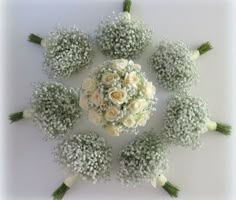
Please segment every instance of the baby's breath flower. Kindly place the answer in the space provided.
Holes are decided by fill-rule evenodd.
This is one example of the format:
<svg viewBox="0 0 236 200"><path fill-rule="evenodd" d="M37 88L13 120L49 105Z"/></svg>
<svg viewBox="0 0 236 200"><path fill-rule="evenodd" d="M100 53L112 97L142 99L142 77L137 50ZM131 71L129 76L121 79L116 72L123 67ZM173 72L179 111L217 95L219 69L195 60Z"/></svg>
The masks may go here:
<svg viewBox="0 0 236 200"><path fill-rule="evenodd" d="M70 87L66 87L60 83L44 82L46 83L41 83L36 85L34 90L30 108L23 111L10 115L10 120L13 122L19 120L23 118L32 118L35 123L42 128L42 129L46 134L48 138L59 138L65 135L73 126L80 116L79 95L78 91ZM19 118L19 113L22 115ZM18 116L18 118L15 117Z"/></svg>
<svg viewBox="0 0 236 200"><path fill-rule="evenodd" d="M93 182L96 182L102 179L107 179L110 175L112 156L111 148L109 144L105 140L105 139L101 137L96 133L91 132L89 133L80 133L77 135L73 135L66 139L56 147L55 152L55 156L58 163L64 167L69 169L72 173L78 175L80 178L89 180Z"/></svg>
<svg viewBox="0 0 236 200"><path fill-rule="evenodd" d="M95 183L102 179L108 179L110 176L112 158L112 154L110 145L104 139L94 132L86 133L81 133L77 135L73 135L66 139L60 144L55 148L55 157L58 163L64 167L70 170L73 175L66 178L62 184L54 191L52 195L55 200L62 199L65 194L71 187L77 179L86 179Z"/></svg>
<svg viewBox="0 0 236 200"><path fill-rule="evenodd" d="M119 179L123 184L130 185L136 185L141 183L146 182L150 183L153 177L155 177L166 172L167 168L167 158L166 160L167 152L167 144L160 139L157 134L151 133L152 134L146 133L146 135L139 136L121 151L119 155L120 168L117 174Z"/></svg>
<svg viewBox="0 0 236 200"><path fill-rule="evenodd" d="M209 43L205 43L200 46L197 50L191 51L185 43L181 42L161 41L157 47L150 60L150 64L153 68L156 74L157 81L160 85L162 87L168 90L173 91L177 91L189 88L193 83L197 81L198 77L198 71L196 66L195 61L198 57L208 51L212 48Z"/></svg>
<svg viewBox="0 0 236 200"><path fill-rule="evenodd" d="M151 43L152 33L151 29L147 28L143 23L137 20L132 18L128 12L123 12L116 17L114 16L110 17L106 20L102 21L98 28L96 32L96 39L98 46L101 50L103 54L112 58L120 58L133 59L139 56L150 43Z"/></svg>
<svg viewBox="0 0 236 200"><path fill-rule="evenodd" d="M204 133L208 131L216 131L221 133L225 135L229 135L231 131L231 126L210 120L206 103L201 99L197 97L193 97L186 93L181 93L183 94L178 94L174 96L169 99L166 111L164 116L164 120L163 137L166 138L171 142L177 145L188 147L197 148L200 144L200 136Z"/></svg>
<svg viewBox="0 0 236 200"><path fill-rule="evenodd" d="M69 77L73 74L83 69L92 63L93 55L93 46L90 38L86 33L81 32L78 28L75 27L67 29L57 29L49 34L48 36L40 40L40 42L36 42L42 46L45 50L44 57L45 57L44 64L44 69L50 78L57 79L65 79ZM35 41L31 39L33 34L31 34L29 38L30 42L35 42ZM35 34L34 37L38 37Z"/></svg>

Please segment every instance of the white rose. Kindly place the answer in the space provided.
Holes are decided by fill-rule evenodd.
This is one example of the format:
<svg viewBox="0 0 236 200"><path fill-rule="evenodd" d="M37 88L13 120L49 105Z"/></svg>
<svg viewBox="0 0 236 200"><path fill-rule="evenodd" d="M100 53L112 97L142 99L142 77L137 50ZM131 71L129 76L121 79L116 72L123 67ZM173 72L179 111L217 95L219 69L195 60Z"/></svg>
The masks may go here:
<svg viewBox="0 0 236 200"><path fill-rule="evenodd" d="M88 110L89 106L88 105L88 98L86 96L82 95L80 97L79 104L82 109L87 110Z"/></svg>
<svg viewBox="0 0 236 200"><path fill-rule="evenodd" d="M102 83L106 85L111 85L118 77L118 75L114 73L109 72L105 73L102 77Z"/></svg>
<svg viewBox="0 0 236 200"><path fill-rule="evenodd" d="M86 93L91 94L94 90L95 92L96 86L96 81L93 79L89 78L85 80L84 80L82 84L82 89L85 90Z"/></svg>
<svg viewBox="0 0 236 200"><path fill-rule="evenodd" d="M119 136L120 130L118 127L111 125L108 126L107 125L105 129L110 135L115 136Z"/></svg>
<svg viewBox="0 0 236 200"><path fill-rule="evenodd" d="M126 116L123 120L123 125L129 128L133 128L136 124L136 123L135 119L133 115L130 115Z"/></svg>
<svg viewBox="0 0 236 200"><path fill-rule="evenodd" d="M116 120L119 114L120 114L120 110L118 108L114 107L109 107L106 111L105 115L105 119L108 121L112 121L111 122L115 120L115 118Z"/></svg>
<svg viewBox="0 0 236 200"><path fill-rule="evenodd" d="M137 121L137 125L140 126L145 126L146 124L146 123L150 117L150 113L142 113L139 117Z"/></svg>
<svg viewBox="0 0 236 200"><path fill-rule="evenodd" d="M148 105L147 101L144 99L138 99L131 101L128 105L128 110L133 114L139 113L143 111Z"/></svg>
<svg viewBox="0 0 236 200"><path fill-rule="evenodd" d="M135 87L137 86L137 85L140 81L140 79L135 71L134 71L132 72L131 72L125 76L124 80L124 84L127 85L131 85Z"/></svg>
<svg viewBox="0 0 236 200"><path fill-rule="evenodd" d="M104 121L103 116L94 110L89 110L88 113L89 120L93 122L95 124L100 125L104 123Z"/></svg>
<svg viewBox="0 0 236 200"><path fill-rule="evenodd" d="M103 103L103 95L97 90L92 94L91 98L91 102L98 107L99 105L100 107Z"/></svg>
<svg viewBox="0 0 236 200"><path fill-rule="evenodd" d="M116 88L111 88L108 92L109 99L114 103L117 104L121 104L127 101L127 94L125 90Z"/></svg>
<svg viewBox="0 0 236 200"><path fill-rule="evenodd" d="M137 64L134 64L133 66L136 70L140 71L141 69L141 65Z"/></svg>
<svg viewBox="0 0 236 200"><path fill-rule="evenodd" d="M112 60L112 67L113 67L118 70L120 71L124 71L128 64L128 60L124 59L115 59L117 60Z"/></svg>
<svg viewBox="0 0 236 200"><path fill-rule="evenodd" d="M152 82L148 82L148 81L144 83L144 87L143 90L144 96L148 99L153 99L155 95L156 91L156 89L154 85L153 86Z"/></svg>

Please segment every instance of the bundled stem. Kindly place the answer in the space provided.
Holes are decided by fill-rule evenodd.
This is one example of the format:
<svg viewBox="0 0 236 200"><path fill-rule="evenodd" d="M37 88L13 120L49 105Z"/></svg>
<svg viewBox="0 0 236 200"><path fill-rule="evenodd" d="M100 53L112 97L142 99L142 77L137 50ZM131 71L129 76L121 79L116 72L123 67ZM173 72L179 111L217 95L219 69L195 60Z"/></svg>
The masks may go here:
<svg viewBox="0 0 236 200"><path fill-rule="evenodd" d="M202 55L211 50L212 48L213 50L212 44L211 46L210 42L206 42L202 44L197 50L198 50L200 55Z"/></svg>
<svg viewBox="0 0 236 200"><path fill-rule="evenodd" d="M230 125L217 122L216 131L225 135L230 135L231 133L231 131L232 127Z"/></svg>
<svg viewBox="0 0 236 200"><path fill-rule="evenodd" d="M41 45L42 38L36 35L31 33L28 37L28 40L33 43Z"/></svg>
<svg viewBox="0 0 236 200"><path fill-rule="evenodd" d="M61 187L59 187L53 192L52 196L54 200L62 200L65 194L70 188L63 182L60 186Z"/></svg>
<svg viewBox="0 0 236 200"><path fill-rule="evenodd" d="M20 120L24 118L23 113L23 111L18 112L14 113L13 113L9 115L9 119L11 122L12 123Z"/></svg>
<svg viewBox="0 0 236 200"><path fill-rule="evenodd" d="M130 13L131 8L131 4L132 4L131 0L125 0L123 4L123 12L127 12Z"/></svg>
<svg viewBox="0 0 236 200"><path fill-rule="evenodd" d="M172 183L168 181L161 187L172 197L178 197L178 193L179 191L178 187L172 184Z"/></svg>

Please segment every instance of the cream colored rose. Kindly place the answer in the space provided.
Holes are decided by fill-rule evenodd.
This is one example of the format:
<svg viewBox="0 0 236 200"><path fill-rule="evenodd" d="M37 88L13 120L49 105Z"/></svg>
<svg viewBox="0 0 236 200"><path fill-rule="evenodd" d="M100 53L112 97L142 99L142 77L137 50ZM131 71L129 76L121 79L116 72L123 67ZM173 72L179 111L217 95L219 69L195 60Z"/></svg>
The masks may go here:
<svg viewBox="0 0 236 200"><path fill-rule="evenodd" d="M89 120L93 122L95 124L100 125L104 123L104 119L103 116L94 110L89 110L88 113Z"/></svg>
<svg viewBox="0 0 236 200"><path fill-rule="evenodd" d="M89 106L88 105L88 98L86 96L82 95L80 97L79 104L82 109L87 110L88 110Z"/></svg>
<svg viewBox="0 0 236 200"><path fill-rule="evenodd" d="M122 104L122 103L126 102L127 98L127 94L125 90L117 88L111 88L108 92L109 99L114 103L118 104Z"/></svg>
<svg viewBox="0 0 236 200"><path fill-rule="evenodd" d="M156 89L154 85L153 86L152 82L148 82L148 81L144 83L143 91L144 95L147 99L153 99L155 95L156 91Z"/></svg>
<svg viewBox="0 0 236 200"><path fill-rule="evenodd" d="M112 67L113 67L118 70L120 71L124 71L128 64L128 60L124 59L115 59L117 60L112 60Z"/></svg>
<svg viewBox="0 0 236 200"><path fill-rule="evenodd" d="M118 75L114 73L108 72L106 73L102 76L102 83L106 85L111 85L113 82L114 84L114 82L118 77Z"/></svg>
<svg viewBox="0 0 236 200"><path fill-rule="evenodd" d="M106 125L105 129L110 135L115 136L119 136L120 130L118 127L111 125L107 126Z"/></svg>
<svg viewBox="0 0 236 200"><path fill-rule="evenodd" d="M135 119L133 115L130 115L126 116L123 120L123 125L129 128L133 128L136 124L136 123Z"/></svg>
<svg viewBox="0 0 236 200"><path fill-rule="evenodd" d="M119 114L120 114L120 110L116 107L110 107L106 110L105 117L106 120L111 122L115 120L115 118L116 120Z"/></svg>
<svg viewBox="0 0 236 200"><path fill-rule="evenodd" d="M95 92L96 86L96 81L93 79L89 78L85 80L84 80L82 84L82 88L86 93L91 94L94 90Z"/></svg>
<svg viewBox="0 0 236 200"><path fill-rule="evenodd" d="M91 102L98 107L99 105L100 107L103 103L103 95L97 90L92 94L91 98Z"/></svg>
<svg viewBox="0 0 236 200"><path fill-rule="evenodd" d="M131 72L125 76L124 83L124 85L131 85L135 87L137 86L137 85L140 81L140 79L135 71Z"/></svg>
<svg viewBox="0 0 236 200"><path fill-rule="evenodd" d="M128 110L133 114L139 113L142 112L146 107L147 109L148 103L145 99L138 99L131 101L128 105Z"/></svg>
<svg viewBox="0 0 236 200"><path fill-rule="evenodd" d="M141 65L137 64L134 64L133 66L136 70L140 71L141 69Z"/></svg>
<svg viewBox="0 0 236 200"><path fill-rule="evenodd" d="M145 126L146 124L146 123L150 117L150 113L146 112L147 113L143 113L138 117L137 124L139 126Z"/></svg>

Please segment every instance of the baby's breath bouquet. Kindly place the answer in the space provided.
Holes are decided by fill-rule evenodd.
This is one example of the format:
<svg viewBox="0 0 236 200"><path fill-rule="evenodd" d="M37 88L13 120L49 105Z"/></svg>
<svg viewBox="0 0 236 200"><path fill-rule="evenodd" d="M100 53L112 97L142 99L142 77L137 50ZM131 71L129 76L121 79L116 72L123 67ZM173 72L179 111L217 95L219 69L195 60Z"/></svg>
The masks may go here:
<svg viewBox="0 0 236 200"><path fill-rule="evenodd" d="M179 189L167 180L164 175L167 171L167 164L168 162L166 158L167 156L167 143L155 133L146 133L142 136L139 136L134 140L120 152L119 157L120 167L118 173L118 177L121 182L126 185L135 185L146 182L152 184L155 189L158 182L162 188L168 192L171 197L177 197Z"/></svg>
<svg viewBox="0 0 236 200"><path fill-rule="evenodd" d="M57 162L73 174L65 179L65 180L60 186L52 195L55 200L61 200L65 194L67 192L77 179L89 180L95 183L100 180L109 178L110 174L112 158L111 146L106 142L104 138L100 137L97 133L91 132L87 133L80 133L77 135L72 135L61 143L55 148L55 157Z"/></svg>
<svg viewBox="0 0 236 200"><path fill-rule="evenodd" d="M48 138L56 138L64 136L73 126L77 120L80 116L79 95L79 91L73 88L64 86L63 84L54 82L45 82L43 83L35 84L34 92L33 93L33 97L31 100L29 108L19 112L13 113L8 118L13 122L20 120L24 118L31 118L46 134Z"/></svg>
<svg viewBox="0 0 236 200"><path fill-rule="evenodd" d="M137 133L137 127L145 125L155 109L155 105L157 101L155 94L156 90L153 84L146 79L144 73L141 72L141 66L130 60L119 59L105 62L94 70L89 76L88 78L83 81L80 97L80 106L88 112L89 119L96 124L103 126L111 135L118 136L120 132L133 133Z"/></svg>
<svg viewBox="0 0 236 200"><path fill-rule="evenodd" d="M151 29L147 28L143 23L131 17L130 12L131 4L131 0L125 0L124 3L123 12L116 17L115 15L101 22L96 32L96 39L98 46L104 55L108 56L114 59L118 58L133 59L140 55L149 44L151 43L152 33Z"/></svg>
<svg viewBox="0 0 236 200"><path fill-rule="evenodd" d="M58 28L53 31L46 37L42 38L34 34L29 34L29 41L40 45L44 48L45 52L44 53L44 70L50 78L55 79L65 79L69 77L73 74L83 69L92 63L93 55L93 45L90 38L88 34L86 34L81 31L76 27L65 29L67 28Z"/></svg>
<svg viewBox="0 0 236 200"><path fill-rule="evenodd" d="M163 138L167 138L171 142L177 145L188 147L197 148L200 144L200 136L208 131L216 131L221 133L225 135L229 135L231 131L231 126L222 123L216 122L210 119L206 103L200 98L192 96L186 93L182 93L174 96L169 99L165 113L164 118Z"/></svg>
<svg viewBox="0 0 236 200"><path fill-rule="evenodd" d="M209 42L204 43L194 51L192 50L183 42L161 41L157 47L150 60L150 64L152 67L156 75L157 81L160 85L162 87L170 91L179 91L184 89L188 89L193 83L197 81L198 77L198 70L195 62L199 57L207 52L212 49L212 47Z"/></svg>

